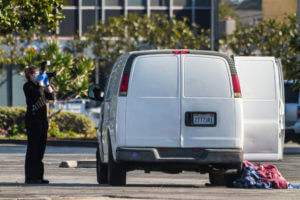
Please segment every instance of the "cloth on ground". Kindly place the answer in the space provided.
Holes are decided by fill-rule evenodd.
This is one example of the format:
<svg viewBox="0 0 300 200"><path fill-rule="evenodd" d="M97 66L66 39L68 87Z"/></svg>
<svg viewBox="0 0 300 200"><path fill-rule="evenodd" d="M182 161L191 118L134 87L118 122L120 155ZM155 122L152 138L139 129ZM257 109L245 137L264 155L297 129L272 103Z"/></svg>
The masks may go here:
<svg viewBox="0 0 300 200"><path fill-rule="evenodd" d="M282 189L286 189L288 188L288 184L284 177L281 174L275 165L269 164L261 164L263 165L258 164L254 164L250 162L246 161L244 161L243 164L247 167L252 166L257 172L260 178L263 182L268 182L272 184L273 188Z"/></svg>
<svg viewBox="0 0 300 200"><path fill-rule="evenodd" d="M295 185L288 183L288 189L300 189L300 185Z"/></svg>
<svg viewBox="0 0 300 200"><path fill-rule="evenodd" d="M271 189L271 183L261 181L261 180L254 167L250 166L246 167L244 164L243 170L241 176L242 177L238 179L233 182L233 187L240 188L260 188Z"/></svg>
<svg viewBox="0 0 300 200"><path fill-rule="evenodd" d="M254 164L250 162L244 160L243 165L243 170L241 176L242 177L238 179L233 182L233 187L242 188L269 188L286 189L288 188L288 184L284 177L282 176L276 166L271 164ZM291 185L294 188L298 186L295 186Z"/></svg>

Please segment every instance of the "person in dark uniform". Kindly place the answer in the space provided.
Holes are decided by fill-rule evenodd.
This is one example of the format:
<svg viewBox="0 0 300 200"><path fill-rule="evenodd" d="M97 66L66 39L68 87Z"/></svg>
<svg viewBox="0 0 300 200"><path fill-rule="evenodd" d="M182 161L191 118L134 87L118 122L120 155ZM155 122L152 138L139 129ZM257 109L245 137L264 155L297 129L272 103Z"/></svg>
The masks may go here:
<svg viewBox="0 0 300 200"><path fill-rule="evenodd" d="M25 122L27 133L27 149L25 161L25 184L49 184L49 181L43 178L44 172L43 158L46 146L48 126L47 112L47 108L46 104L47 100L54 100L54 96L52 87L49 84L45 85L46 82L42 79L39 70L36 66L30 66L25 68L25 74L27 81L23 87L26 99L27 109L25 117Z"/></svg>

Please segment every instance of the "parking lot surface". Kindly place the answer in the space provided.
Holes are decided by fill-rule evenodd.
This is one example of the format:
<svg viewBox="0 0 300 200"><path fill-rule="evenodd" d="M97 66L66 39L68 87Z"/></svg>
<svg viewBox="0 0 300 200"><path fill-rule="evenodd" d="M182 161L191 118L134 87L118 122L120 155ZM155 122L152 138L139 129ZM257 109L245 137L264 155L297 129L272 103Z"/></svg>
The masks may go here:
<svg viewBox="0 0 300 200"><path fill-rule="evenodd" d="M257 189L239 189L211 186L207 186L208 180L208 174L202 175L198 173L186 172L179 174L169 174L154 172L147 174L141 171L127 172L127 187L113 187L106 185L98 185L96 181L96 170L93 168L59 168L59 164L63 161L70 160L82 160L95 158L95 148L69 147L47 147L44 160L45 166L45 178L50 180L50 185L24 185L24 161L26 146L22 145L12 145L4 144L0 146L0 199L105 199L175 199L235 199L262 199L266 200L283 199L300 199L300 190L293 189L283 190L271 189L273 190ZM292 184L300 184L300 149L300 145L289 145L286 151L290 154L285 154L283 161L273 163L278 167L282 175Z"/></svg>

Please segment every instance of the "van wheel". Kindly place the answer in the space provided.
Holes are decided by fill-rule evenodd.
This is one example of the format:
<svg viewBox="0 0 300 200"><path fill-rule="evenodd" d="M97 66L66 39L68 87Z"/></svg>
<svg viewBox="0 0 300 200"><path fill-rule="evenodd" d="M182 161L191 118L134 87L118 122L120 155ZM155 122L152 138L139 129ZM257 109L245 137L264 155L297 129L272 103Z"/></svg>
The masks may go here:
<svg viewBox="0 0 300 200"><path fill-rule="evenodd" d="M238 170L233 172L234 171L225 171L221 170L219 171L215 171L209 172L209 180L212 185L221 186L233 187L233 183L236 179L240 178L240 173L242 173Z"/></svg>
<svg viewBox="0 0 300 200"><path fill-rule="evenodd" d="M114 186L125 186L126 184L126 171L123 165L119 163L116 163L113 159L113 157L111 143L108 146L109 150L109 154L108 171L108 181L109 185Z"/></svg>
<svg viewBox="0 0 300 200"><path fill-rule="evenodd" d="M107 164L104 163L103 164L99 155L99 148L97 145L96 158L96 166L97 182L100 184L107 184L108 182L108 168Z"/></svg>
<svg viewBox="0 0 300 200"><path fill-rule="evenodd" d="M225 178L224 173L225 175L225 171L221 170L223 171L219 170L221 171L213 171L209 172L209 180L212 185L222 186L226 185Z"/></svg>

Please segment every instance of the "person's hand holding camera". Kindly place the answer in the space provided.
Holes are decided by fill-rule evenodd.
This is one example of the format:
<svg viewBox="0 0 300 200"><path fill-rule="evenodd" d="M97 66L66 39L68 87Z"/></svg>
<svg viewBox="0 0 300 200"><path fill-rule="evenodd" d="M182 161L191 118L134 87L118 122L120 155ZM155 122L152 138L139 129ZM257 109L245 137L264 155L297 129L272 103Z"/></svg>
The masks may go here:
<svg viewBox="0 0 300 200"><path fill-rule="evenodd" d="M41 86L45 86L48 90L48 92L52 93L53 91L52 87L50 85L48 75L46 72L42 72L44 73L39 73L35 78L39 85Z"/></svg>
<svg viewBox="0 0 300 200"><path fill-rule="evenodd" d="M44 73L39 73L38 76L37 74L35 78L37 82L38 82L40 86L44 86L48 87L50 84L48 78L48 76L46 72L42 72Z"/></svg>

